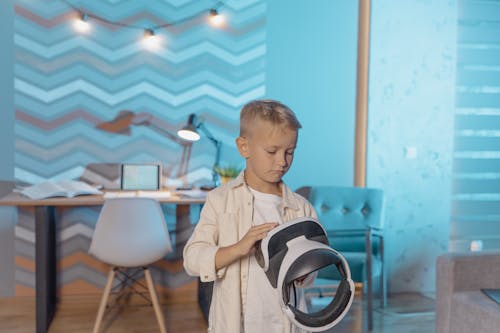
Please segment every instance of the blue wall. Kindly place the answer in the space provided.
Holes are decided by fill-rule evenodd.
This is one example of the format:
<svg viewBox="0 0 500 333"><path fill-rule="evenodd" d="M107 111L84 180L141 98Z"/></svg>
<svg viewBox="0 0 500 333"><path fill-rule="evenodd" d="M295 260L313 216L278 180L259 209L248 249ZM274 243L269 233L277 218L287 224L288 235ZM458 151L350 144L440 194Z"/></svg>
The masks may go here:
<svg viewBox="0 0 500 333"><path fill-rule="evenodd" d="M14 117L14 137L6 140L6 145L15 146L13 171L16 180L34 183L49 179L69 179L84 175L89 180L99 182L116 180L117 174L109 170L84 170L90 163L134 162L161 162L169 186L185 182L201 184L210 182L215 150L213 144L205 137L191 147L180 141L174 133L185 124L190 113L196 113L214 136L222 141L222 162L228 162L238 154L233 141L238 128L239 110L248 100L263 97L265 92L266 4L265 0L242 0L225 2L219 9L227 18L227 27L214 28L207 23L208 10L215 2L207 0L175 1L35 1L17 0L9 4L10 22L14 21L14 31L10 30L11 47L7 50L15 54L14 66L10 65L6 82L14 83L14 91L7 94L8 99L14 97L14 104L6 109L7 114ZM61 293L95 292L104 286L106 277L98 262L87 254L99 207L79 207L58 212L58 258L71 264L61 265L58 276ZM34 254L33 213L28 209L19 209L15 227L0 230L0 261L16 259L14 279L16 295L33 293L34 289ZM176 288L193 280L183 270L169 266L157 274L162 276L159 287ZM77 4L89 12L90 34L80 34L73 29L76 11L70 4ZM143 43L143 27L156 26L156 36L164 41L155 52L145 49ZM182 172L180 160L183 152L192 152L188 172ZM175 210L166 206L167 220L174 221ZM4 287L7 278L1 271L0 282ZM8 224L2 219L2 227Z"/></svg>
<svg viewBox="0 0 500 333"><path fill-rule="evenodd" d="M180 167L182 152L188 153L187 146L176 137L175 132L185 124L190 113L195 113L204 120L211 133L222 142L222 163L230 162L238 156L234 141L238 126L240 108L251 99L263 97L265 92L266 41L265 37L266 1L244 0L227 2L218 9L227 17L227 27L214 28L207 23L208 10L214 1L31 1L17 0L14 4L15 100L15 179L32 183L53 179L78 178L89 163L130 162L160 162L169 185L178 185L187 179L189 183L204 184L211 182L215 151L213 144L205 138L193 145L187 171ZM78 33L73 27L76 12L70 3L89 12L91 31L86 34ZM143 46L144 27L156 27L155 36L162 41L154 52ZM102 131L102 124L124 115L129 115L116 122L110 131ZM147 125L150 118L154 126Z"/></svg>
<svg viewBox="0 0 500 333"><path fill-rule="evenodd" d="M267 97L281 100L292 108L297 114L303 126L300 133L298 146L292 167L285 179L292 188L307 185L331 184L344 185L352 185L353 177L356 59L357 35L357 1L346 0L338 1L322 0L313 2L304 0L294 1L292 6L288 0L268 0L267 59Z"/></svg>
<svg viewBox="0 0 500 333"><path fill-rule="evenodd" d="M0 154L1 158L0 163L0 185L2 180L6 180L10 181L14 179L14 119L13 68L13 24L14 20L13 9L13 0L0 1L0 44L2 48L0 59ZM0 291L0 296L14 296L14 233L15 223L17 219L16 209L11 207L0 207ZM6 195L0 189L0 195Z"/></svg>
<svg viewBox="0 0 500 333"><path fill-rule="evenodd" d="M369 108L368 158L367 186L383 188L386 194L386 239L390 291L434 291L434 265L436 256L448 250L450 213L451 165L453 129L456 33L456 2L443 0L399 2L387 0L372 2ZM285 0L269 1L268 13L267 96L285 101L296 111L303 125L294 164L285 179L293 187L305 185L351 185L353 177L353 159L357 22L357 1L307 1L294 1L293 7ZM412 148L416 148L416 157L412 157Z"/></svg>
<svg viewBox="0 0 500 333"><path fill-rule="evenodd" d="M386 245L390 270L389 279L389 291L406 291L410 290L427 291L434 290L434 268L436 255L448 251L450 217L451 177L455 85L457 5L455 1L436 0L430 1L403 1L373 0L372 15L370 75L369 88L368 186L384 188L386 195ZM416 156L412 156L412 148L416 148Z"/></svg>
<svg viewBox="0 0 500 333"><path fill-rule="evenodd" d="M13 180L14 176L14 110L13 72L14 71L13 48L13 24L14 20L13 9L13 0L0 1L0 44L2 48L0 59L0 153L1 157L0 168L0 180Z"/></svg>

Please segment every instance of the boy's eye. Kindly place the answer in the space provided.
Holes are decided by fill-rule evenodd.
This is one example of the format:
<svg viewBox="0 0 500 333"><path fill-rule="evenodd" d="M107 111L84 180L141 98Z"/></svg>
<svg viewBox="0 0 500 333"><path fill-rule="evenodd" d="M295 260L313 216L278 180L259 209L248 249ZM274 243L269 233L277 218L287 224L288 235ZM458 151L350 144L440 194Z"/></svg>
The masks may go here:
<svg viewBox="0 0 500 333"><path fill-rule="evenodd" d="M271 154L275 154L277 152L274 150L266 150L267 153Z"/></svg>

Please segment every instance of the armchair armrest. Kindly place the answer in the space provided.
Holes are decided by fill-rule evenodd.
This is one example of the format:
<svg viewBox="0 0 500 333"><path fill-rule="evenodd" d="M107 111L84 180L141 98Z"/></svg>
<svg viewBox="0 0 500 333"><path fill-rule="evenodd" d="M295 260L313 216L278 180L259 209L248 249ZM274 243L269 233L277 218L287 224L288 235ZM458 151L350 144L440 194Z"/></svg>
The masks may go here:
<svg viewBox="0 0 500 333"><path fill-rule="evenodd" d="M454 292L459 291L478 290L482 288L500 288L500 252L496 251L482 251L484 252L464 253L450 253L439 256L436 263L436 333L449 332L449 326L452 296Z"/></svg>
<svg viewBox="0 0 500 333"><path fill-rule="evenodd" d="M382 229L369 227L363 229L359 229L327 230L327 236L330 240L337 239L352 239L357 243L354 245L348 246L344 241L342 247L337 250L352 252L350 251L359 252L365 252L367 248L372 247L372 254L378 256L383 256L383 250L384 234ZM335 241L333 244L336 245Z"/></svg>
<svg viewBox="0 0 500 333"><path fill-rule="evenodd" d="M462 253L452 253L443 255L438 257L436 270L437 274L437 290L442 290L444 289L439 287L448 287L443 290L455 291L477 290L481 288L500 288L500 252L496 251L483 251L485 252Z"/></svg>
<svg viewBox="0 0 500 333"><path fill-rule="evenodd" d="M346 229L344 230L327 230L327 236L330 237L364 237L367 230L363 229Z"/></svg>

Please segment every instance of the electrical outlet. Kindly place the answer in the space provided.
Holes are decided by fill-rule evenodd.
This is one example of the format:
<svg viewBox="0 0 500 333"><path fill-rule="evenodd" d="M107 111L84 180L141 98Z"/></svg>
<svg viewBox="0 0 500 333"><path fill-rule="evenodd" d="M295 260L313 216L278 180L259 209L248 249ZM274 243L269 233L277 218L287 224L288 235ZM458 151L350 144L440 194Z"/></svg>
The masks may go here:
<svg viewBox="0 0 500 333"><path fill-rule="evenodd" d="M481 251L483 248L483 244L482 240L472 240L470 243L470 251L474 252L477 251Z"/></svg>
<svg viewBox="0 0 500 333"><path fill-rule="evenodd" d="M414 146L406 146L404 149L404 155L406 159L413 159L417 158L417 148Z"/></svg>

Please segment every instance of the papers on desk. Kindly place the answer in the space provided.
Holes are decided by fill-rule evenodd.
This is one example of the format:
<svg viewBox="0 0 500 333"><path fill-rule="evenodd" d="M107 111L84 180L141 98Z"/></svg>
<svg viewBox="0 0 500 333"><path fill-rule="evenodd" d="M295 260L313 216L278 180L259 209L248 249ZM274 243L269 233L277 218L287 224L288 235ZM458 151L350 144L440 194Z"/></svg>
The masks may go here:
<svg viewBox="0 0 500 333"><path fill-rule="evenodd" d="M108 191L104 193L104 197L105 199L110 198L123 198L142 197L158 199L166 199L171 197L172 193L169 191Z"/></svg>
<svg viewBox="0 0 500 333"><path fill-rule="evenodd" d="M60 181L49 181L26 187L19 191L23 195L32 199L38 200L53 197L67 197L69 198L82 195L95 195L103 193L96 188L82 181L70 180L62 180Z"/></svg>

